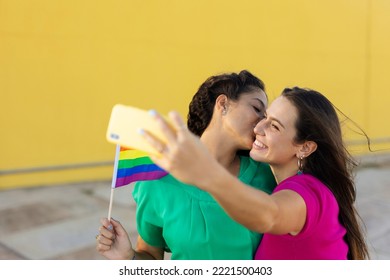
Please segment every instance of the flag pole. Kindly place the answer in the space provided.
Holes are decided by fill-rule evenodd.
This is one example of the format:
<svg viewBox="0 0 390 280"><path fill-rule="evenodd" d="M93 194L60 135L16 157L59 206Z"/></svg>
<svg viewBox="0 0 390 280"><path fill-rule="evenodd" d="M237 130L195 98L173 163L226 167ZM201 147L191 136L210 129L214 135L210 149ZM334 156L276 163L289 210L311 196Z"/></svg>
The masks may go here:
<svg viewBox="0 0 390 280"><path fill-rule="evenodd" d="M111 216L113 200L114 191L117 177L118 165L120 149L120 145L117 144L116 146L116 150L115 157L113 174L112 178L111 189L110 200L108 214L108 218L109 222L111 220Z"/></svg>
<svg viewBox="0 0 390 280"><path fill-rule="evenodd" d="M108 219L110 222L111 218L111 214L112 208L113 198L114 190L112 187L111 191L110 200L108 214Z"/></svg>

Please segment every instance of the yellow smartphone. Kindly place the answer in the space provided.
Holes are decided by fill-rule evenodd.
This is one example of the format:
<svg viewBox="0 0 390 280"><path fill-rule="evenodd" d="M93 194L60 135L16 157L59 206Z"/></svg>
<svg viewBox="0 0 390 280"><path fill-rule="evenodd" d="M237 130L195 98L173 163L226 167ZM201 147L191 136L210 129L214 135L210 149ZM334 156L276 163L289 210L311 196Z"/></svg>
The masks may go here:
<svg viewBox="0 0 390 280"><path fill-rule="evenodd" d="M153 116L150 115L148 111L138 108L121 104L116 104L112 110L106 134L106 138L108 142L121 145L119 146L140 150L151 154L158 155L158 151L151 146L139 133L140 128L146 130L165 143L166 140Z"/></svg>

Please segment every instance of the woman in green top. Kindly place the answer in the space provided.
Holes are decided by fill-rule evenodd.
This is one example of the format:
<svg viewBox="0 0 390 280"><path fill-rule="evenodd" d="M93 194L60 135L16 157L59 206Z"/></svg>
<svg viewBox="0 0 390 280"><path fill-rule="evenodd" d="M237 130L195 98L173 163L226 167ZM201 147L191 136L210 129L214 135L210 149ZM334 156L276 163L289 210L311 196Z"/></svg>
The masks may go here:
<svg viewBox="0 0 390 280"><path fill-rule="evenodd" d="M229 217L222 208L208 193L190 185L183 184L169 175L158 180L137 182L132 194L137 204L137 227L139 234L136 250L133 249L126 232L118 221L103 219L97 242L97 251L109 259L164 259L164 252L171 252L171 259L212 259L216 260L231 259L252 259L261 238L260 234L247 229ZM247 154L254 140L253 128L263 116L268 102L262 81L245 70L238 73L224 74L210 77L202 84L190 103L187 125L190 131L199 136L201 140L218 161L231 173L247 184L271 194L276 183L268 165L253 161Z"/></svg>

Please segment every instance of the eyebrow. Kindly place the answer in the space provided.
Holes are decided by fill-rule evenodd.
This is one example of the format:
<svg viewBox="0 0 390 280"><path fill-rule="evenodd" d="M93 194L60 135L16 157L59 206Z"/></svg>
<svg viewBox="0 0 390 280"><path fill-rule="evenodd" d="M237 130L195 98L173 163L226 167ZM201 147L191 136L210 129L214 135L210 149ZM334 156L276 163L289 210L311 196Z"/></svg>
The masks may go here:
<svg viewBox="0 0 390 280"><path fill-rule="evenodd" d="M273 117L269 117L272 121L276 121L278 123L285 129L285 127L280 120L277 119Z"/></svg>

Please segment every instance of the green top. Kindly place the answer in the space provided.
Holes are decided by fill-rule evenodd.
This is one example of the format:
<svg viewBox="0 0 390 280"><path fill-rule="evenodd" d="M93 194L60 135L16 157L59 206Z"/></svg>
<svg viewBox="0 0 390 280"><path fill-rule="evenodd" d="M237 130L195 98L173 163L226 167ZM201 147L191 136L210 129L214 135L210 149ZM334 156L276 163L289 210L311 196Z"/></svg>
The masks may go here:
<svg viewBox="0 0 390 280"><path fill-rule="evenodd" d="M151 246L162 247L167 251L172 253L171 259L182 260L223 260L227 259L240 260L252 259L262 236L258 233L249 230L229 217L222 208L213 198L210 194L193 186L181 183L172 176L168 175L158 180L137 182L133 192L133 196L137 204L136 218L138 231L143 240ZM256 162L248 157L241 157L239 179L245 183L271 194L276 184L274 177L268 165Z"/></svg>

